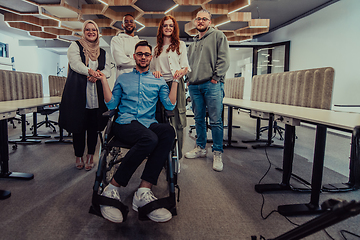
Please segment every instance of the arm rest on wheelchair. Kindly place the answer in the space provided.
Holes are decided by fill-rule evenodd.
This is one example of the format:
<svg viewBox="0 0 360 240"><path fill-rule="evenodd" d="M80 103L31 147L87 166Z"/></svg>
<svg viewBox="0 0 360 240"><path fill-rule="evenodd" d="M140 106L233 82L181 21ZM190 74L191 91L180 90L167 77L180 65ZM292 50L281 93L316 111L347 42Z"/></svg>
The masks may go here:
<svg viewBox="0 0 360 240"><path fill-rule="evenodd" d="M165 110L165 117L167 118L174 117L174 112L171 110Z"/></svg>
<svg viewBox="0 0 360 240"><path fill-rule="evenodd" d="M112 117L118 112L118 109L112 109L114 110L109 110L103 113L102 116L105 117L111 118Z"/></svg>

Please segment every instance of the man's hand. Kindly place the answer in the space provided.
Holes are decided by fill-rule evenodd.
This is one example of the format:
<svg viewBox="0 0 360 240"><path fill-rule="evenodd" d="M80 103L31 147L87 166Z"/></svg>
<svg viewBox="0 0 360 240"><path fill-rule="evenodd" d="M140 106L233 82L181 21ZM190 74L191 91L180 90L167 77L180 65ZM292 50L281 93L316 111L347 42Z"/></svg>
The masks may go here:
<svg viewBox="0 0 360 240"><path fill-rule="evenodd" d="M213 79L212 78L211 83L216 84L219 82L217 81Z"/></svg>
<svg viewBox="0 0 360 240"><path fill-rule="evenodd" d="M99 70L97 70L98 77L96 77L97 80L106 81L106 77L104 73L103 73Z"/></svg>

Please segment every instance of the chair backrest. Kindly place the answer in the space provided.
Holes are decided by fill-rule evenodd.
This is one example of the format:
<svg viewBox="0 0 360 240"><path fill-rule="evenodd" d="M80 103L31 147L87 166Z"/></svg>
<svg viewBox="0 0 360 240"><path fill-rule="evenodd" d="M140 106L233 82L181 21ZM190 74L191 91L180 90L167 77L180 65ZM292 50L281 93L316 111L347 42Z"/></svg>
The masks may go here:
<svg viewBox="0 0 360 240"><path fill-rule="evenodd" d="M330 67L323 68L319 68L270 74L253 76L252 85L251 100L256 101L266 102L290 105L331 110L332 91L333 89L334 73L334 69Z"/></svg>
<svg viewBox="0 0 360 240"><path fill-rule="evenodd" d="M60 96L61 98L63 91L66 81L66 77L62 77L58 76L49 75L49 88L50 96Z"/></svg>
<svg viewBox="0 0 360 240"><path fill-rule="evenodd" d="M21 72L5 70L0 70L0 101L7 101L24 99L37 98L43 97L42 77L41 74Z"/></svg>
<svg viewBox="0 0 360 240"><path fill-rule="evenodd" d="M225 98L226 97L230 98L243 99L244 90L244 86L245 78L243 77L236 77L234 78L229 78L225 79L224 90L225 94Z"/></svg>

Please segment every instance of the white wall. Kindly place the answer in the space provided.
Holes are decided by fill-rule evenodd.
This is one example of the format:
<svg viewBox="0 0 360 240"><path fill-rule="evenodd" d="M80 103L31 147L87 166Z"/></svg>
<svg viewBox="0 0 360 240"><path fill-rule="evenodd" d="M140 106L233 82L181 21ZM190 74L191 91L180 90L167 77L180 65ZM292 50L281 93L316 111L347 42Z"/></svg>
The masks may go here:
<svg viewBox="0 0 360 240"><path fill-rule="evenodd" d="M0 32L0 42L4 43L9 44L9 58L14 57L14 66L16 71L35 73L41 74L43 78L43 92L44 96L48 96L49 94L48 75L56 75L57 71L57 64L60 60L60 55L43 49L38 48L35 46L19 46L17 38L11 37L4 34Z"/></svg>
<svg viewBox="0 0 360 240"><path fill-rule="evenodd" d="M252 48L247 48L231 47L230 50L230 65L229 69L226 74L226 78L233 78L235 73L239 73L240 72L242 73L242 77L245 77L244 90L244 94L243 98L246 99L250 99L251 91L252 69L252 56L253 52ZM226 85L226 80L225 83Z"/></svg>
<svg viewBox="0 0 360 240"><path fill-rule="evenodd" d="M290 40L290 71L313 68L330 66L335 69L335 78L332 104L360 104L360 75L357 71L360 65L360 44L358 43L360 38L360 29L359 25L360 21L360 0L342 0L331 5L305 18L299 20L285 27L268 34L258 39L260 41L265 41L280 42ZM339 108L333 107L333 109L347 111L351 110L360 112L360 109Z"/></svg>

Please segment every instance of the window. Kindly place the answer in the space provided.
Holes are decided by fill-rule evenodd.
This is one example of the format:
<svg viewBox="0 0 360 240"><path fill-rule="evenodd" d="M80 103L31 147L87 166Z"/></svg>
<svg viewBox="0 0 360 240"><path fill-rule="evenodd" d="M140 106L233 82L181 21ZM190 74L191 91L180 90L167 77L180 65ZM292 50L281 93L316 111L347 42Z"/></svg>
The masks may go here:
<svg viewBox="0 0 360 240"><path fill-rule="evenodd" d="M8 44L5 44L0 42L0 57L4 57L8 58L9 57L8 48Z"/></svg>

